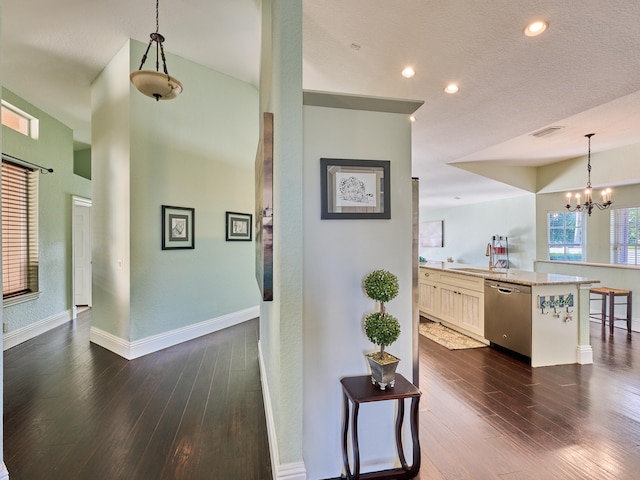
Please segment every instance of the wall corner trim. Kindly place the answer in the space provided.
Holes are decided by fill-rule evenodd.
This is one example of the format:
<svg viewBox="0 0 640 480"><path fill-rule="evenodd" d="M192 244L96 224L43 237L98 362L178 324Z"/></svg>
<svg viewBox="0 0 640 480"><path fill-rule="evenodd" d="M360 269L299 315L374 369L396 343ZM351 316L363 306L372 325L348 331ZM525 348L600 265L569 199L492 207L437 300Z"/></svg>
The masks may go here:
<svg viewBox="0 0 640 480"><path fill-rule="evenodd" d="M90 341L125 358L130 360L209 334L252 319L259 316L259 307L255 306L198 323L130 342L98 328L90 327Z"/></svg>

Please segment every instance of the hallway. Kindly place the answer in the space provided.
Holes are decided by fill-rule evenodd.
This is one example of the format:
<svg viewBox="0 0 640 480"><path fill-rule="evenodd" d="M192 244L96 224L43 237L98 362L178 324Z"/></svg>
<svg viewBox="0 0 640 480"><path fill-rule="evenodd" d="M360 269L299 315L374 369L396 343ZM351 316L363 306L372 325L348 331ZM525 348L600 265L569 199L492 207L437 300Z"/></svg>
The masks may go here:
<svg viewBox="0 0 640 480"><path fill-rule="evenodd" d="M189 479L267 479L271 477L269 454L257 356L258 320L253 320L128 362L124 359L89 342L90 310L79 315L78 321L57 328L4 352L4 458L11 480L82 480L93 479L125 480Z"/></svg>

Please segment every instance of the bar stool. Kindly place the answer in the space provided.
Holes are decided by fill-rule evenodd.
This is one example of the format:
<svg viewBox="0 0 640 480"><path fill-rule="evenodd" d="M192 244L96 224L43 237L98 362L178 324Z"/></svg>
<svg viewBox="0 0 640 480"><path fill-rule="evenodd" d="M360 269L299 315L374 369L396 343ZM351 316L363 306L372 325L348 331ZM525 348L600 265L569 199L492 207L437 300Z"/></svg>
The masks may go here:
<svg viewBox="0 0 640 480"><path fill-rule="evenodd" d="M590 289L590 301L595 300L601 300L601 309L600 316L590 314L590 318L599 318L602 322L603 328L606 324L607 315L609 319L610 334L614 333L614 324L615 320L626 320L627 324L627 329L629 333L631 332L632 310L632 292L628 290L618 289L607 287L595 287ZM626 305L626 318L615 318L615 305ZM616 297L625 297L623 302L615 302ZM600 295L600 298L592 298L591 294ZM608 309L608 316L607 313L607 297L609 302Z"/></svg>

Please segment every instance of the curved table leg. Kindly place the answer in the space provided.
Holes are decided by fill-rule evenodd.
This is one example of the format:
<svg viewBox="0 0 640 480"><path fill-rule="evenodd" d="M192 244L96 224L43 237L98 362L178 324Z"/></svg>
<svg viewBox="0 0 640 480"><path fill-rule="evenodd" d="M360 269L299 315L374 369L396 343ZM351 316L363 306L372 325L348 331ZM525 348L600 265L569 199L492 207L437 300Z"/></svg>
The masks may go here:
<svg viewBox="0 0 640 480"><path fill-rule="evenodd" d="M349 464L348 451L348 443L347 445L348 437L349 413L349 401L347 395L343 393L343 427L342 442L343 464L345 473L347 478L351 478L351 473Z"/></svg>
<svg viewBox="0 0 640 480"><path fill-rule="evenodd" d="M399 460L403 469L407 470L408 468L405 458L402 440L402 428L404 417L404 399L397 399L398 408L396 418L396 427L395 431L396 441L396 446Z"/></svg>
<svg viewBox="0 0 640 480"><path fill-rule="evenodd" d="M358 421L359 405L357 402L354 402L351 429L352 443L354 460L353 477L352 475L353 480L359 480L360 475L360 460L358 440L358 430L357 425Z"/></svg>
<svg viewBox="0 0 640 480"><path fill-rule="evenodd" d="M411 410L410 414L411 420L411 431L413 443L413 461L410 472L415 475L419 472L421 461L419 435L419 420L418 416L419 412L419 397L413 397L411 403Z"/></svg>

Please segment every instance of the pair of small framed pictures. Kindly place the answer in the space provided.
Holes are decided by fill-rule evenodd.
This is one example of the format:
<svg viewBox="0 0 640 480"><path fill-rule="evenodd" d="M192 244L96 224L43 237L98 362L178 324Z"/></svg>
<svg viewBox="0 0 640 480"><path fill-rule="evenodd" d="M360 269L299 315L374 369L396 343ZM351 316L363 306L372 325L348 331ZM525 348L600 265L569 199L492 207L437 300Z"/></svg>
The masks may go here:
<svg viewBox="0 0 640 480"><path fill-rule="evenodd" d="M194 249L195 245L194 230L195 232L195 213L194 208L168 206L162 205L162 250L179 249ZM252 215L248 214L233 212L226 212L226 241L252 241Z"/></svg>

